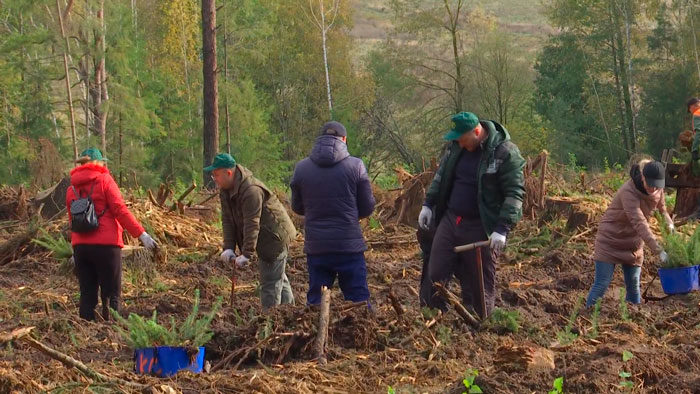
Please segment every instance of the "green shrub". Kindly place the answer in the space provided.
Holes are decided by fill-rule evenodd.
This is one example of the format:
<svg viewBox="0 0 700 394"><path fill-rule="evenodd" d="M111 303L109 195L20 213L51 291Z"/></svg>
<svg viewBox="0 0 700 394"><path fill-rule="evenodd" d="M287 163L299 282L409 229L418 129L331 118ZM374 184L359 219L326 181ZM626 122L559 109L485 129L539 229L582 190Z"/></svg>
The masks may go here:
<svg viewBox="0 0 700 394"><path fill-rule="evenodd" d="M72 247L69 241L64 238L60 233L55 237L48 233L49 232L42 228L39 231L39 236L31 241L34 243L50 251L53 257L57 259L69 259L73 254Z"/></svg>
<svg viewBox="0 0 700 394"><path fill-rule="evenodd" d="M668 255L668 259L663 265L664 268L674 268L691 266L700 261L700 226L696 227L693 233L690 237L678 231L673 232L669 232L665 218L657 212L656 217L661 227L662 239L662 246Z"/></svg>
<svg viewBox="0 0 700 394"><path fill-rule="evenodd" d="M183 323L178 327L173 316L170 320L170 328L166 328L157 322L157 311L153 312L151 319L147 319L139 315L131 313L127 320L120 316L116 311L112 310L112 314L116 321L125 327L116 326L117 329L131 347L135 349L139 348L161 346L186 346L197 347L202 346L212 338L214 333L210 331L211 322L221 307L222 301L221 297L218 298L210 312L198 319L200 295L199 290L195 290L195 295L192 310Z"/></svg>
<svg viewBox="0 0 700 394"><path fill-rule="evenodd" d="M514 333L518 333L520 326L519 322L520 316L517 310L510 311L498 308L495 308L484 323L485 328L491 329L497 333L502 334L507 332Z"/></svg>

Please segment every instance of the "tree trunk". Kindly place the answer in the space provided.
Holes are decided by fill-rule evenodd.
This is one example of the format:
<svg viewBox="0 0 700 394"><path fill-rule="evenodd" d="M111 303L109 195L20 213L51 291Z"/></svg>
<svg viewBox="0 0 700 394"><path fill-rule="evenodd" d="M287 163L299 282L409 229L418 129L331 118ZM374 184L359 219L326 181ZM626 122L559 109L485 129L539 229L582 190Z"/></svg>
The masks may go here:
<svg viewBox="0 0 700 394"><path fill-rule="evenodd" d="M612 4L613 0L611 0L609 4L609 19L611 28L610 33L610 43L612 58L612 66L615 84L615 91L617 99L617 109L620 119L620 131L622 136L626 158L630 158L631 147L628 134L624 123L625 117L623 108L624 106L624 101L622 92L620 72L618 62L618 50L616 34L616 30L613 26L618 22L614 16L614 5Z"/></svg>
<svg viewBox="0 0 700 394"><path fill-rule="evenodd" d="M95 41L94 50L100 55L93 59L94 65L94 79L93 86L91 90L92 98L92 112L94 116L93 133L100 136L102 153L106 155L106 116L104 104L107 100L105 60L105 52L104 7L104 0L101 0L99 8L97 12L97 18L99 26L99 31L94 31Z"/></svg>
<svg viewBox="0 0 700 394"><path fill-rule="evenodd" d="M218 96L216 60L216 11L215 0L202 0L203 55L203 115L204 119L203 132L203 160L204 166L209 166L212 162L218 150ZM206 172L203 175L203 184L210 188L213 187L213 181Z"/></svg>
<svg viewBox="0 0 700 394"><path fill-rule="evenodd" d="M63 40L65 45L63 58L65 77L65 81L67 96L70 121L72 142L74 161L78 158L77 138L76 133L75 116L74 112L71 88L68 61L68 56L70 49L68 39L65 32L62 13L60 7L59 0L56 0L56 8Z"/></svg>
<svg viewBox="0 0 700 394"><path fill-rule="evenodd" d="M615 34L618 52L617 55L619 78L623 97L624 111L624 126L627 130L631 153L636 153L637 149L636 144L636 132L633 117L633 111L631 103L630 86L626 62L625 47L622 38L622 32L620 26L621 22L621 16L616 3L612 8L615 24L612 26L615 30Z"/></svg>
<svg viewBox="0 0 700 394"><path fill-rule="evenodd" d="M456 11L453 14L449 7L447 0L443 1L450 18L450 26L449 30L451 35L452 41L453 59L455 67L455 89L456 89L454 102L455 106L455 114L463 110L463 98L464 90L461 71L462 71L462 66L459 52L458 33L458 28L459 16L461 11L462 1L459 0Z"/></svg>
<svg viewBox="0 0 700 394"><path fill-rule="evenodd" d="M123 138L122 119L122 115L120 112L119 119L119 124L118 147L118 153L119 175L119 185L121 188L123 181Z"/></svg>
<svg viewBox="0 0 700 394"><path fill-rule="evenodd" d="M325 74L327 91L327 96L329 109L329 113L330 119L333 119L333 112L331 90L329 75L329 69L327 55L327 51L326 36L327 30L325 22L325 11L323 5L323 0L319 0L320 7L321 21L322 44L323 48L323 54Z"/></svg>
<svg viewBox="0 0 700 394"><path fill-rule="evenodd" d="M100 64L100 71L99 88L101 105L100 112L100 125L99 125L101 134L102 150L103 155L106 155L106 130L107 114L105 105L109 98L108 93L106 80L107 80L106 64L105 60L106 52L106 28L104 14L104 0L100 0L100 8L98 14L98 19L100 23L100 53L101 53L99 62Z"/></svg>
<svg viewBox="0 0 700 394"><path fill-rule="evenodd" d="M688 4L689 10L689 14L688 16L690 23L692 33L694 54L698 76L698 80L700 80L700 56L698 52L697 37L697 33L694 27L694 12L693 7L690 3Z"/></svg>
<svg viewBox="0 0 700 394"><path fill-rule="evenodd" d="M225 101L225 115L226 149L227 153L231 154L231 140L230 125L229 102L228 83L229 79L228 58L227 54L228 44L228 40L227 21L228 17L227 8L224 8L225 13L223 26L224 28L224 75L226 84L225 95L224 97Z"/></svg>

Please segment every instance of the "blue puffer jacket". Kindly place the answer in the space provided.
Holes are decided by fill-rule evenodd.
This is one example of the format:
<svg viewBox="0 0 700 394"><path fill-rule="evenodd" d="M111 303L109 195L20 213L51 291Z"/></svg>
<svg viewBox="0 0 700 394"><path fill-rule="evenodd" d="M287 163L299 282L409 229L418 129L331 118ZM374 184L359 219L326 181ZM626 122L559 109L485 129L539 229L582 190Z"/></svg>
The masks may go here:
<svg viewBox="0 0 700 394"><path fill-rule="evenodd" d="M305 254L351 253L363 252L367 249L358 219L370 216L374 209L375 201L366 169L361 159L349 155L346 144L337 136L323 135L318 138L310 156L297 163L291 182L292 198L292 208L295 213L305 216L305 245L304 250Z"/></svg>

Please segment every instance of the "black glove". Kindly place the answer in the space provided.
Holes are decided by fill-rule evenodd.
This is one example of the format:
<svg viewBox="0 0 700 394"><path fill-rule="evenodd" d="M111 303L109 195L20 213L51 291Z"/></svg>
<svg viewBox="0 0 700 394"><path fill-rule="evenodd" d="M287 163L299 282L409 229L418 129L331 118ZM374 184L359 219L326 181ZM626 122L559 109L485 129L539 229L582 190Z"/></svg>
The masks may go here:
<svg viewBox="0 0 700 394"><path fill-rule="evenodd" d="M700 157L699 152L697 151L693 151L692 154L692 160L697 161Z"/></svg>

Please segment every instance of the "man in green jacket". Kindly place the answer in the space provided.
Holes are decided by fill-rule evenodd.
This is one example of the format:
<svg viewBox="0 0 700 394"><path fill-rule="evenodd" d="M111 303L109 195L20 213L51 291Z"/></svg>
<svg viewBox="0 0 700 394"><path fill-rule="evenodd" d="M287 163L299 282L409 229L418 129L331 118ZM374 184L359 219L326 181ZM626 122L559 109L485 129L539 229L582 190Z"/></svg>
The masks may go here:
<svg viewBox="0 0 700 394"><path fill-rule="evenodd" d="M480 121L474 113L462 112L453 116L454 128L444 136L449 145L436 174L426 194L424 205L419 216L419 226L426 230L434 223L437 228L430 253L427 278L421 285L421 295L426 298L423 302L432 307L446 309L445 301L431 289L434 282L447 283L454 275L459 280L464 304L473 306L477 311L481 310L481 300L478 296L478 274L476 270L476 250L457 254L453 250L455 246L490 240L490 247L482 248L482 257L486 306L487 314L494 307L495 299L496 270L495 261L505 247L508 231L522 218L522 203L525 195L523 169L525 162L516 146L503 126L493 121Z"/></svg>
<svg viewBox="0 0 700 394"><path fill-rule="evenodd" d="M245 167L236 164L235 159L230 154L222 153L216 156L212 165L204 169L212 173L213 179L220 189L224 250L220 257L225 264L233 260L238 268L244 268L252 261L257 261L259 269L261 289L261 300L264 311L280 303L293 304L294 300L291 287L285 271L289 245L296 235L296 230L284 207L275 195ZM234 253L237 246L239 253Z"/></svg>

